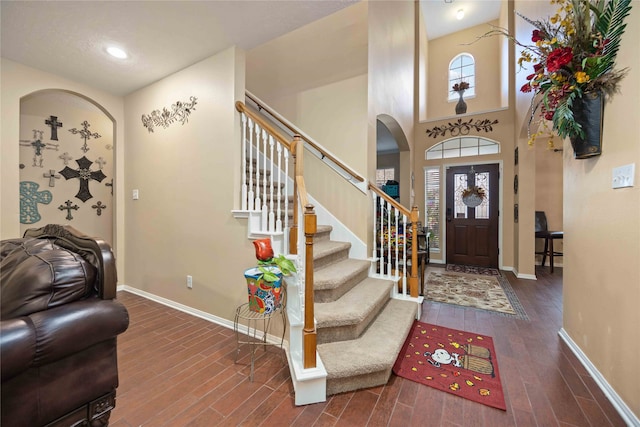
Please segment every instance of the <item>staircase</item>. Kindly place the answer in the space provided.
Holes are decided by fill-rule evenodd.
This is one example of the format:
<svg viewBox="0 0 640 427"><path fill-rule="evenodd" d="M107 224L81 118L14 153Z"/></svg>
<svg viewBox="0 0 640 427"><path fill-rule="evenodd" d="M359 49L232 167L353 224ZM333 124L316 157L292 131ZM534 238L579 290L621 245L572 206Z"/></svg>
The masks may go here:
<svg viewBox="0 0 640 427"><path fill-rule="evenodd" d="M298 277L287 281L289 286L287 308L290 332L288 354L296 396L296 405L325 401L326 396L386 384L391 374L393 366L414 321L419 315L421 298L409 297L405 287L399 295L396 277L375 274L375 260L350 258L350 252L361 258L366 258L364 243L348 232L323 209L325 219L338 228L327 225L312 226L305 243L306 222L302 220L302 206L309 206L306 193L303 200L298 200L298 240L289 241L289 229L293 224L293 210L296 191L292 191L287 149L293 152L294 143L289 147L283 138L275 136L268 125L251 121L243 115L243 156L242 209L233 212L237 218L248 218L248 235L250 239L270 237L275 253L289 253L289 245L297 245L299 264ZM303 367L308 354L317 354L318 360L307 368ZM306 271L305 265L310 265L311 247L313 252L313 275ZM313 288L313 311L304 307L310 297ZM353 241L338 241L330 239L333 232L343 239ZM298 145L298 157L302 160L302 145ZM309 331L314 342L308 346ZM237 105L238 111L249 113ZM317 216L312 212L314 225ZM322 207L312 201L316 209Z"/></svg>
<svg viewBox="0 0 640 427"><path fill-rule="evenodd" d="M416 303L390 298L394 282L368 277L370 261L350 259L348 255L350 243L330 240L331 226L318 226L314 247L315 305L318 351L327 372L327 395L334 394L386 384L398 354L416 317L417 309Z"/></svg>

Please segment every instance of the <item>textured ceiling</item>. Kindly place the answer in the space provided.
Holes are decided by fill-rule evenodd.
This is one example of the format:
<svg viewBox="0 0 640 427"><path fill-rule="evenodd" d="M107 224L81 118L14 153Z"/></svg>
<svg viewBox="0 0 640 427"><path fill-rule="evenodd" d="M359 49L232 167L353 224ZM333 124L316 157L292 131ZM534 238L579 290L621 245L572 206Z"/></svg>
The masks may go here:
<svg viewBox="0 0 640 427"><path fill-rule="evenodd" d="M352 4L358 0L314 0L269 1L237 0L233 1L212 0L208 1L1 1L1 51L2 57L119 95L125 95L234 45L244 49L249 49L337 11ZM106 55L105 50L110 43L120 46L130 54L128 59L116 60Z"/></svg>

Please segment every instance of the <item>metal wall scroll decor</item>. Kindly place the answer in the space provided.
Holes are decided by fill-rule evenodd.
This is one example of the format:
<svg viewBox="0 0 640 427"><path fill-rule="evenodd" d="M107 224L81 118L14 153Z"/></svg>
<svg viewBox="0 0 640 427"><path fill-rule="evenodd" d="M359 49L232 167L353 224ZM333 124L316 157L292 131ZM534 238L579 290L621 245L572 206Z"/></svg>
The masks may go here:
<svg viewBox="0 0 640 427"><path fill-rule="evenodd" d="M446 132L450 132L452 136L468 135L472 129L478 132L484 131L488 133L493 131L493 125L498 124L499 120L483 119L484 120L476 119L477 120L471 119L463 122L461 118L454 122L450 122L444 126L436 126L425 131L429 137L437 138L437 136L446 136Z"/></svg>
<svg viewBox="0 0 640 427"><path fill-rule="evenodd" d="M166 129L170 125L175 122L179 122L183 125L188 122L188 118L192 111L195 111L195 106L197 103L197 98L191 95L189 102L178 101L171 105L171 111L165 107L161 110L154 110L148 115L143 114L141 118L143 125L150 133L154 132L154 127L161 126Z"/></svg>

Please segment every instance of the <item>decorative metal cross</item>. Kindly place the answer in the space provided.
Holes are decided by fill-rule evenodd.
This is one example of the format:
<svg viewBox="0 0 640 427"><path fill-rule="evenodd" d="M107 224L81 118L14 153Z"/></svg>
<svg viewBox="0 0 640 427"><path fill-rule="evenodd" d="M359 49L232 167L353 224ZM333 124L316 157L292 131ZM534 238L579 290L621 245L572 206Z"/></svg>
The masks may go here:
<svg viewBox="0 0 640 427"><path fill-rule="evenodd" d="M90 168L93 162L87 159L85 155L83 157L77 160L76 159L79 169L75 170L72 169L67 166L59 172L67 180L73 178L78 178L80 182L79 190L75 197L85 202L89 199L93 197L90 192L88 184L91 179L100 182L107 176L100 170L96 171L91 171Z"/></svg>
<svg viewBox="0 0 640 427"><path fill-rule="evenodd" d="M97 210L97 215L100 216L101 216L102 209L106 209L107 206L102 204L102 203L103 202L99 201L94 205L92 205L92 208Z"/></svg>
<svg viewBox="0 0 640 427"><path fill-rule="evenodd" d="M57 117L58 116L50 116L50 118L46 120L45 119L45 124L49 125L51 128L51 140L58 140L57 133L57 129L58 127L62 127L63 123L62 122L58 122Z"/></svg>
<svg viewBox="0 0 640 427"><path fill-rule="evenodd" d="M103 169L104 165L108 162L102 158L104 157L100 157L94 162L98 164L100 169Z"/></svg>
<svg viewBox="0 0 640 427"><path fill-rule="evenodd" d="M74 134L80 134L84 140L84 144L81 148L84 153L90 150L87 145L87 140L94 138L101 138L101 135L97 133L92 133L87 129L91 126L86 120L81 123L84 129L79 130L75 128L68 130Z"/></svg>
<svg viewBox="0 0 640 427"><path fill-rule="evenodd" d="M49 187L55 187L55 179L60 179L60 175L56 175L56 171L52 169L50 171L49 169L49 174L44 173L42 177L49 178Z"/></svg>
<svg viewBox="0 0 640 427"><path fill-rule="evenodd" d="M105 186L110 187L111 193L112 196L113 194L113 179L111 179L111 181L107 183L105 183Z"/></svg>
<svg viewBox="0 0 640 427"><path fill-rule="evenodd" d="M42 218L38 211L38 203L49 204L52 200L52 194L49 190L38 191L39 185L37 182L23 181L20 184L20 223L25 224L33 224L38 222Z"/></svg>
<svg viewBox="0 0 640 427"><path fill-rule="evenodd" d="M74 218L71 214L71 210L77 210L80 208L76 205L72 206L72 202L70 200L66 200L65 205L61 205L57 208L62 211L67 210L66 220L71 220Z"/></svg>
<svg viewBox="0 0 640 427"><path fill-rule="evenodd" d="M41 141L43 132L38 130L33 130L34 134L34 141L24 140L20 140L20 145L23 146L29 147L29 146L34 148L33 166L36 167L43 167L43 149L48 149L58 151L59 144L44 143Z"/></svg>
<svg viewBox="0 0 640 427"><path fill-rule="evenodd" d="M64 164L64 165L68 165L69 160L72 160L72 156L69 155L68 152L64 152L62 155L58 156L59 158L63 160Z"/></svg>

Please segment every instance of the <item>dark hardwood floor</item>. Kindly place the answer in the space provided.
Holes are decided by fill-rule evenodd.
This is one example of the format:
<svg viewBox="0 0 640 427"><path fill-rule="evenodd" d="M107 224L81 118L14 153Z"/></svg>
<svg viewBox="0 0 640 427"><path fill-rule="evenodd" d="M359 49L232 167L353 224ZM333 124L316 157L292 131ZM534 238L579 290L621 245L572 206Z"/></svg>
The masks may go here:
<svg viewBox="0 0 640 427"><path fill-rule="evenodd" d="M294 405L291 379L279 349L270 346L256 361L254 382L248 381L249 359L246 347L241 350L238 363L234 364L236 341L234 331L126 292L118 292L118 299L127 306L131 319L130 327L118 340L120 383L117 393L117 405L111 416L111 427L164 426L425 426L580 426L624 426L624 422L571 351L558 337L562 316L562 268L556 268L553 275L546 269L538 269L538 281L519 280L511 273L505 272L531 321L516 320L476 310L425 302L421 321L492 336L496 349L499 369L506 397L507 411L495 409L392 375L387 385L330 397L326 402L298 407Z"/></svg>

